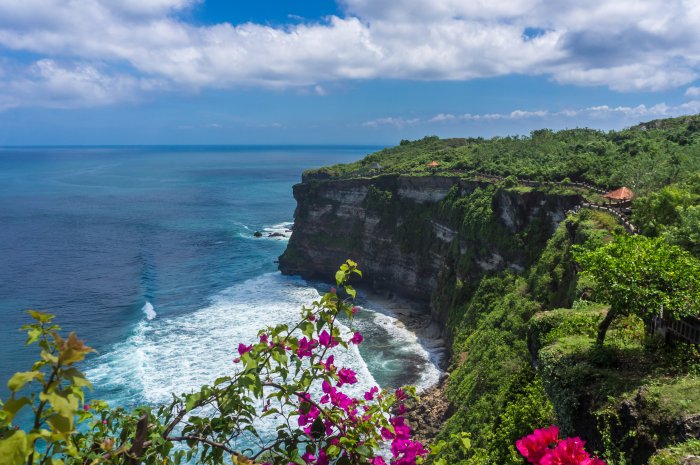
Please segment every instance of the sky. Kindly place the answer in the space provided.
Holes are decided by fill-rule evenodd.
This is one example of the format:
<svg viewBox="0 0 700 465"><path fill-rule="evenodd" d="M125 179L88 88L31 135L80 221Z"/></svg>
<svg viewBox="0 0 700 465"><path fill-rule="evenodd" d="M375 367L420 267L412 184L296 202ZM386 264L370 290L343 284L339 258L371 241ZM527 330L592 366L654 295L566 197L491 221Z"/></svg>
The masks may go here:
<svg viewBox="0 0 700 465"><path fill-rule="evenodd" d="M0 0L0 145L275 144L392 144L429 135L448 137L522 135L539 128L591 127L606 130L627 127L642 121L700 112L700 0L115 0Z"/></svg>

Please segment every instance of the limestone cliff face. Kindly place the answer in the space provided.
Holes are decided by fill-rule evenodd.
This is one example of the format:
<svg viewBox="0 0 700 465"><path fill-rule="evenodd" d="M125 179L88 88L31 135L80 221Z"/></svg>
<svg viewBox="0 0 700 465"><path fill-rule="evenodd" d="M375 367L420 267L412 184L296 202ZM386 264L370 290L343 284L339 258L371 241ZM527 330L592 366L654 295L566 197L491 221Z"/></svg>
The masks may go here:
<svg viewBox="0 0 700 465"><path fill-rule="evenodd" d="M294 186L294 195L298 204L295 214L294 231L286 251L280 258L280 270L286 274L297 274L310 279L330 279L341 263L350 258L358 263L364 274L363 283L381 289L389 290L410 298L428 301L438 289L441 275L451 272L459 261L463 274L474 275L508 268L518 271L526 268L568 210L581 201L577 195L553 195L533 190L517 191L497 188L487 183L442 176L388 176L339 180L308 180ZM485 204L476 210L469 202L476 199Z"/></svg>

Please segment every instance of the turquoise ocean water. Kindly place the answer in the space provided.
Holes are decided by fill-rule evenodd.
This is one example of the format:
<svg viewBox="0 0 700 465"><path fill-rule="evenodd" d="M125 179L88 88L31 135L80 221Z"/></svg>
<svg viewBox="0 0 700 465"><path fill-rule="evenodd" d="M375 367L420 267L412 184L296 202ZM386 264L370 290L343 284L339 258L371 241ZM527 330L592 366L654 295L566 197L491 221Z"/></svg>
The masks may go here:
<svg viewBox="0 0 700 465"><path fill-rule="evenodd" d="M285 233L292 221L295 204L291 190L304 169L355 160L378 147L144 147L122 148L0 148L0 395L7 395L5 380L14 372L29 369L37 352L23 346L24 335L16 329L29 321L24 309L32 308L56 313L63 328L75 331L99 352L82 366L97 388L92 395L118 405L167 402L170 392L186 392L233 370L232 360L238 342L252 341L261 325L294 320L301 305L314 299L327 286L279 274L275 261L285 248L286 238L253 238L254 231ZM434 382L439 374L416 337L396 324L396 320L370 301L357 322L367 341L341 360L359 372L363 388L375 383L389 388L406 383L426 385Z"/></svg>

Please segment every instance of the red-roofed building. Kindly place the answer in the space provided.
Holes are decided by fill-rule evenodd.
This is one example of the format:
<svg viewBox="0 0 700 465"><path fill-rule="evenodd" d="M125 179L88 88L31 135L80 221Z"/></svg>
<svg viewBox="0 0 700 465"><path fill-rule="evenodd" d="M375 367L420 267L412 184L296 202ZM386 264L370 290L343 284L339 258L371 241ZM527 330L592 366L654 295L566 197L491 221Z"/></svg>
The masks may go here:
<svg viewBox="0 0 700 465"><path fill-rule="evenodd" d="M627 203L631 201L635 196L634 192L630 189L626 187L622 187L618 189L607 193L602 196L611 201L619 203Z"/></svg>

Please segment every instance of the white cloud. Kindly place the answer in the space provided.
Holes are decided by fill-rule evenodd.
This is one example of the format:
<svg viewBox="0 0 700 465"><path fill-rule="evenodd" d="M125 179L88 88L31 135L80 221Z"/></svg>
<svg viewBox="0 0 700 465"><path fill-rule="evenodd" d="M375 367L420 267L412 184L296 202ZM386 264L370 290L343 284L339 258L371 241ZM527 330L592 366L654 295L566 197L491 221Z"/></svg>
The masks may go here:
<svg viewBox="0 0 700 465"><path fill-rule="evenodd" d="M382 126L393 126L399 128L416 125L420 122L419 118L388 117L383 117L369 121L363 123L362 126L376 128Z"/></svg>
<svg viewBox="0 0 700 465"><path fill-rule="evenodd" d="M0 109L22 106L42 106L54 108L66 108L85 107L109 104L137 99L140 95L164 88L166 84L155 79L137 78L127 74L106 74L92 65L80 63L69 67L61 65L51 59L42 59L17 74L0 74L0 88L4 90L0 95Z"/></svg>
<svg viewBox="0 0 700 465"><path fill-rule="evenodd" d="M143 81L151 80L194 91L204 87L227 88L240 86L307 87L322 96L333 81L384 78L431 80L458 80L514 74L544 75L564 84L607 86L617 91L642 90L653 91L688 85L700 75L700 2L687 0L504 0L497 2L486 0L342 0L345 16L278 27L251 23L241 24L195 25L174 14L197 5L200 0L4 0L0 2L0 48L36 54L56 63L80 63L98 70L102 77L87 79L94 84L86 92L97 102L117 101L111 96L98 97L100 85L111 76L118 91L115 96L125 98L127 88L146 90ZM51 78L34 80L35 85L50 84ZM539 33L525 37L526 29L536 29Z"/></svg>
<svg viewBox="0 0 700 465"><path fill-rule="evenodd" d="M570 118L602 119L603 118L620 117L625 120L638 121L643 118L658 118L678 116L684 114L700 112L700 100L692 100L679 105L673 106L664 103L660 103L649 106L642 104L635 106L617 106L601 105L557 111L545 110L529 111L516 109L508 113L497 113L475 114L467 113L458 115L446 113L440 113L426 121L432 123L452 123L462 121L496 121L501 120L506 121L532 119L560 120Z"/></svg>
<svg viewBox="0 0 700 465"><path fill-rule="evenodd" d="M686 89L685 94L686 97L693 98L700 97L700 87L690 87Z"/></svg>

